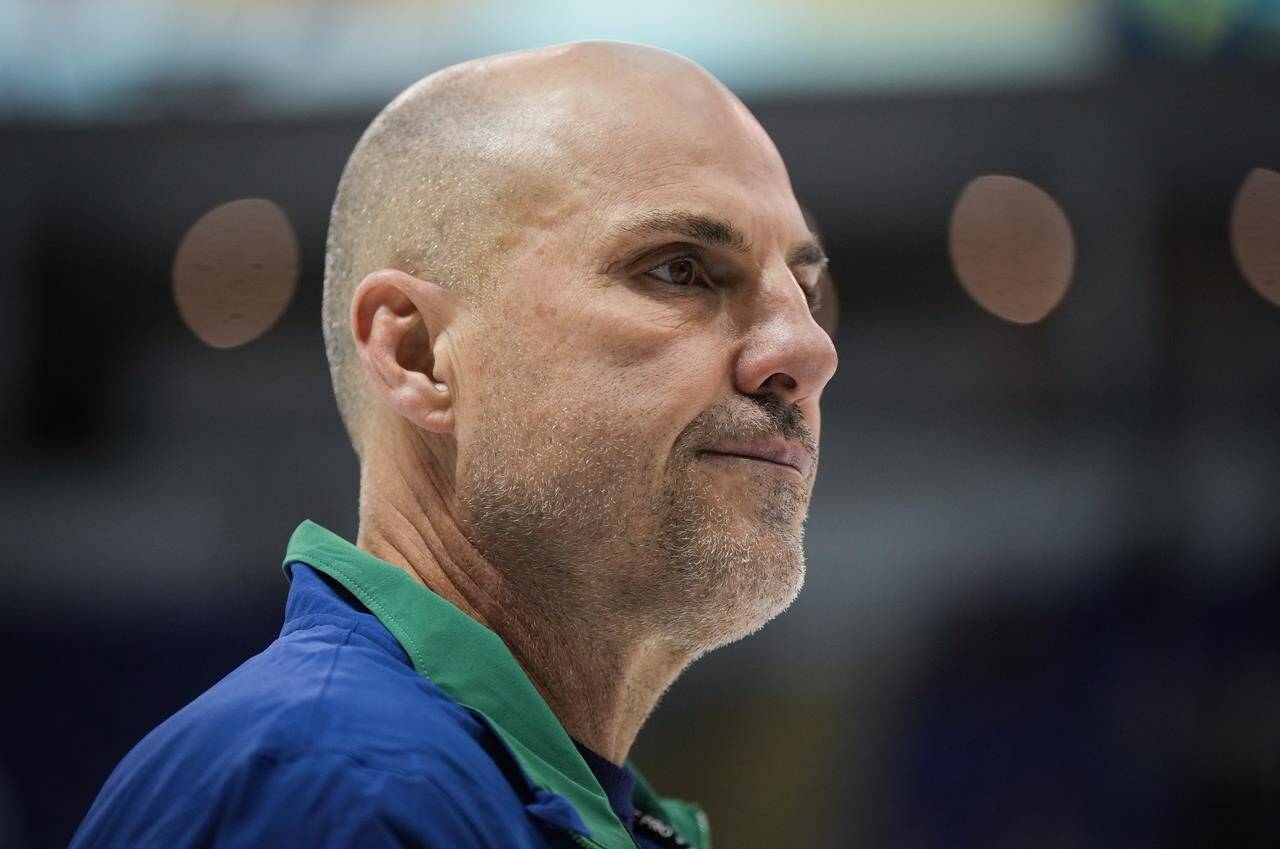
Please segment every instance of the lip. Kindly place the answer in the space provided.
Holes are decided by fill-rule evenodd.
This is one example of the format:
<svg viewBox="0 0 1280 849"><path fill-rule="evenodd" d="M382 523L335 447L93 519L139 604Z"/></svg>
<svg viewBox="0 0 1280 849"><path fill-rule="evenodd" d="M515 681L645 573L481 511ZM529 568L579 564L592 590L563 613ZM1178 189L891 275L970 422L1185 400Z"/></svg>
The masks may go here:
<svg viewBox="0 0 1280 849"><path fill-rule="evenodd" d="M801 445L781 438L763 439L727 440L704 449L702 453L732 456L769 462L790 468L806 479L813 465L812 455Z"/></svg>

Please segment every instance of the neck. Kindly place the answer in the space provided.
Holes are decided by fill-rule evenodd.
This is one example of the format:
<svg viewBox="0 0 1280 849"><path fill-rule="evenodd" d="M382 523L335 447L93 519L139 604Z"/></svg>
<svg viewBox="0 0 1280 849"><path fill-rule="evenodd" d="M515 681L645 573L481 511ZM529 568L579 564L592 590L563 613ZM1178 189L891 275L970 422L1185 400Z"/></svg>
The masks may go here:
<svg viewBox="0 0 1280 849"><path fill-rule="evenodd" d="M611 598L590 599L585 609L565 610L555 590L521 578L529 577L484 558L462 531L449 477L430 447L418 441L412 449L382 452L396 456L380 457L378 447L371 447L362 465L358 547L404 570L417 581L499 635L570 736L616 764L624 764L635 738L662 695L695 655L656 634L639 633L625 621Z"/></svg>

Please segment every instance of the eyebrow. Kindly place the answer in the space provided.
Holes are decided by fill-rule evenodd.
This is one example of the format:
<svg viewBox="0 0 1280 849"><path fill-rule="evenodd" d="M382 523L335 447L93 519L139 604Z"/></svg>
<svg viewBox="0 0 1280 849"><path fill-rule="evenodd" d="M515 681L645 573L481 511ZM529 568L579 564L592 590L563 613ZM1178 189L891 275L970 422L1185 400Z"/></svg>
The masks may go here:
<svg viewBox="0 0 1280 849"><path fill-rule="evenodd" d="M651 212L613 228L615 235L620 236L626 235L643 237L675 234L709 246L726 248L736 253L751 254L751 243L743 232L730 223L710 216L684 212ZM787 255L788 267L825 266L828 262L828 258L816 239L812 237L794 244Z"/></svg>
<svg viewBox="0 0 1280 849"><path fill-rule="evenodd" d="M788 267L807 266L813 265L823 267L829 264L828 258L816 239L812 237L794 245L787 258Z"/></svg>

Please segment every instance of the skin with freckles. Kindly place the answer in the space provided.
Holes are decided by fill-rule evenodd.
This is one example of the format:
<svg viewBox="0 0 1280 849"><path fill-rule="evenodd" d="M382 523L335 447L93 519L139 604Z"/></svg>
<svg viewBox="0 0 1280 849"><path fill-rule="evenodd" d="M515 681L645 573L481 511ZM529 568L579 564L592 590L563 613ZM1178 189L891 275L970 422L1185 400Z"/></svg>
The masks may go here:
<svg viewBox="0 0 1280 849"><path fill-rule="evenodd" d="M630 45L587 43L499 56L456 68L418 84L388 109L430 103L438 85L495 98L499 130L475 143L508 166L483 187L484 239L491 261L476 258L486 285L462 286L436 262L414 258L410 242L352 249L349 327L362 424L353 431L362 467L359 546L404 569L502 637L571 736L617 763L624 761L641 726L669 685L696 657L758 629L790 604L804 581L803 527L817 466L820 393L837 365L833 342L812 318L810 296L823 265L776 149L743 104L702 69L671 53ZM401 221L373 231L383 240Z"/></svg>

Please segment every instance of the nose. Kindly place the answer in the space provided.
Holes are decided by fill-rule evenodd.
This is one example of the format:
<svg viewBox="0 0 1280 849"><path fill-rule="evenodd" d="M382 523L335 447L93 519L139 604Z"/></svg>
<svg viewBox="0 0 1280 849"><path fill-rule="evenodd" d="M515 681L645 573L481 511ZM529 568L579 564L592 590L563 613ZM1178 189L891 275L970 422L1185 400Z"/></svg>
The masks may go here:
<svg viewBox="0 0 1280 849"><path fill-rule="evenodd" d="M779 268L763 284L755 316L735 366L735 380L738 390L748 395L773 394L787 404L816 401L837 367L837 354L831 337L816 323L803 292L788 268Z"/></svg>

